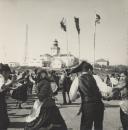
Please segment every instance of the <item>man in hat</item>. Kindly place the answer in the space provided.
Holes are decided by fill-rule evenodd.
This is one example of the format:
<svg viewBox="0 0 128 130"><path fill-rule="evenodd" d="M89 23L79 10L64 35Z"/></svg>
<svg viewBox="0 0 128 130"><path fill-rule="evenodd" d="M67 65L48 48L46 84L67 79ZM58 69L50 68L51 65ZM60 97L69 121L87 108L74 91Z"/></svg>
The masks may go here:
<svg viewBox="0 0 128 130"><path fill-rule="evenodd" d="M92 74L93 67L92 66L92 65L85 61L83 61L80 65L71 71L71 73L76 73L80 72L82 74L79 76L74 80L70 90L70 96L71 100L74 100L76 97L76 93L78 89L81 96L82 103L81 104L81 108L80 110L82 113L81 121L80 130L92 130L92 126L94 122L94 129L97 130L103 130L103 122L104 108L104 104L103 104L101 99L102 97L96 82Z"/></svg>

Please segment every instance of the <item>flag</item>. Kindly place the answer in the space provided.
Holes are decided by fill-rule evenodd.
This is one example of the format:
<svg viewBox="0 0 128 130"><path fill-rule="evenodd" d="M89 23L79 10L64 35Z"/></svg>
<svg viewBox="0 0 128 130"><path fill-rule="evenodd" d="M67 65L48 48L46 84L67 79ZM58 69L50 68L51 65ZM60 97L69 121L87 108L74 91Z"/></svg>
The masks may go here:
<svg viewBox="0 0 128 130"><path fill-rule="evenodd" d="M66 19L64 17L60 23L62 29L66 32L67 28L66 27Z"/></svg>
<svg viewBox="0 0 128 130"><path fill-rule="evenodd" d="M96 14L95 24L96 23L100 23L100 20L101 18L99 14Z"/></svg>
<svg viewBox="0 0 128 130"><path fill-rule="evenodd" d="M79 23L79 18L74 17L76 28L78 32L78 34L80 34L80 30Z"/></svg>

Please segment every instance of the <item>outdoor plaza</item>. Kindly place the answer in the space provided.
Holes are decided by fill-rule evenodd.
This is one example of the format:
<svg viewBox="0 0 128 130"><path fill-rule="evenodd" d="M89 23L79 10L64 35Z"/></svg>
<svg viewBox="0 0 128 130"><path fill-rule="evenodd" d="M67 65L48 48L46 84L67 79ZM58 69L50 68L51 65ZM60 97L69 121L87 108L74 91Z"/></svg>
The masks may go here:
<svg viewBox="0 0 128 130"><path fill-rule="evenodd" d="M31 108L36 98L33 94L27 101L23 106L23 109L16 109L16 101L13 99L9 98L7 102L8 102L8 110L10 121L11 121L10 126L8 130L23 130L25 125L25 117L31 112ZM81 115L78 116L76 115L79 110L80 106L80 99L76 100L76 102L74 102L70 105L61 105L62 101L62 95L60 92L57 96L58 101L55 103L57 104L64 119L65 120L69 130L79 130L80 126L80 121ZM110 101L104 101L105 105L104 121L104 125L103 126L104 130L121 130L120 114L119 111L119 100L112 100Z"/></svg>

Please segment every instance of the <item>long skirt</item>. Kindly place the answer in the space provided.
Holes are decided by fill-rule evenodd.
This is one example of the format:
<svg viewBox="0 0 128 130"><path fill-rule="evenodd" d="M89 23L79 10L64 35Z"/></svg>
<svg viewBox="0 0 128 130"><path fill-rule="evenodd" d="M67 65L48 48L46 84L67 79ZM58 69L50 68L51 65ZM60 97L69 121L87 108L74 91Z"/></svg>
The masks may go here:
<svg viewBox="0 0 128 130"><path fill-rule="evenodd" d="M9 124L9 120L7 112L7 105L5 101L5 95L4 94L0 94L0 130L6 130L8 128Z"/></svg>
<svg viewBox="0 0 128 130"><path fill-rule="evenodd" d="M51 107L47 107L49 108L43 107L41 108L39 116L33 121L32 121L28 123L26 123L25 130L67 130L67 127L64 120L63 119L60 113L58 108L56 107L58 106L53 106Z"/></svg>
<svg viewBox="0 0 128 130"><path fill-rule="evenodd" d="M16 99L17 100L25 102L27 99L27 86L25 85L23 85L14 90L12 94L12 98Z"/></svg>

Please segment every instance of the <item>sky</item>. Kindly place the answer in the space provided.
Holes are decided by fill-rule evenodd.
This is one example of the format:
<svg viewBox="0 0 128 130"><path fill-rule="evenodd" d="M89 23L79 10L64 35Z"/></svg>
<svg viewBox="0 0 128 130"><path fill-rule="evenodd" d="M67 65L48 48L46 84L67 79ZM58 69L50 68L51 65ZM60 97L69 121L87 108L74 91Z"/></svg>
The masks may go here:
<svg viewBox="0 0 128 130"><path fill-rule="evenodd" d="M101 19L100 24L97 24L96 29L96 59L103 58L109 60L111 65L116 65L121 64L128 65L128 4L127 0L0 0L0 58L2 62L10 61L14 61L22 63L24 59L25 51L26 28L26 24L28 24L28 59L37 58L41 55L47 53L51 53L51 50L50 50L54 40L57 39L61 48L61 53L66 53L67 43L68 40L69 52L78 57L78 35L76 29L74 20L74 16L79 17L80 27L80 46L81 58L89 61L93 61L94 51L94 27L95 17L96 13L100 15ZM64 16L67 21L67 30L66 34L60 27L60 22Z"/></svg>

